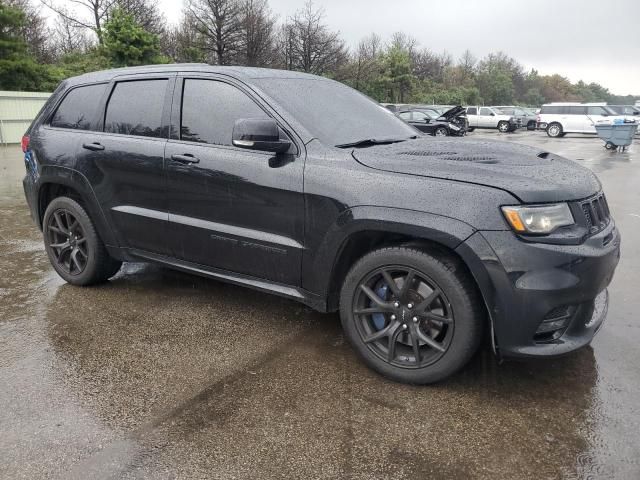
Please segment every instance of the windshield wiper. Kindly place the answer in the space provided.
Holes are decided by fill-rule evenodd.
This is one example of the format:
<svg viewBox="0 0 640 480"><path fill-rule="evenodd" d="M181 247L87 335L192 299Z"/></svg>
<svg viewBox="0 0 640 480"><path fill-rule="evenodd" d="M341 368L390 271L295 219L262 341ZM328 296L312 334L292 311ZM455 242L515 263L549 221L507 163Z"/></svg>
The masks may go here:
<svg viewBox="0 0 640 480"><path fill-rule="evenodd" d="M337 148L361 147L365 147L377 145L389 144L402 142L411 139L415 139L419 137L415 136L410 136L412 137L401 139L365 139L347 143L336 145Z"/></svg>

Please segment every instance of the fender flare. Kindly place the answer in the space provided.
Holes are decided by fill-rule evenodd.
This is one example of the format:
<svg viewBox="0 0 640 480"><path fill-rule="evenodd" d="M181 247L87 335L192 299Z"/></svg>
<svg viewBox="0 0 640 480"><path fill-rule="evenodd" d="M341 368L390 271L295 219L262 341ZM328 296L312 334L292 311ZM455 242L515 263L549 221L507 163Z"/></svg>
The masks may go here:
<svg viewBox="0 0 640 480"><path fill-rule="evenodd" d="M49 165L43 165L38 178L37 186L35 193L35 201L37 217L36 220L38 227L42 230L42 220L44 213L41 208L41 201L40 197L43 187L48 184L55 184L67 187L75 191L79 194L88 213L104 243L108 246L118 246L116 238L112 230L107 221L105 214L91 185L87 178L81 173L74 169L68 167Z"/></svg>
<svg viewBox="0 0 640 480"><path fill-rule="evenodd" d="M391 234L399 234L440 244L453 251L476 231L472 226L459 220L444 216L415 210L373 206L357 206L342 212L326 232L323 239L315 249L305 251L302 272L303 287L307 290L328 297L331 293L331 284L338 266L338 262L347 244L354 235L370 231Z"/></svg>

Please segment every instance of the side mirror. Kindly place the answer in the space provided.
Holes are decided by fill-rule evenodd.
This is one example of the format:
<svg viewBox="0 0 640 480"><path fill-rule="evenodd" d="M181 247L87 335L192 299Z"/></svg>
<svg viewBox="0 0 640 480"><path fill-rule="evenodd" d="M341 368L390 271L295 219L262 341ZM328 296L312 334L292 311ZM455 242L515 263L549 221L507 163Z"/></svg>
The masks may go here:
<svg viewBox="0 0 640 480"><path fill-rule="evenodd" d="M271 119L263 119L250 118L246 119L237 119L234 125L232 135L232 142L234 146L241 148L278 153L285 153L290 147L292 142L280 139L280 130L275 120Z"/></svg>
<svg viewBox="0 0 640 480"><path fill-rule="evenodd" d="M602 114L600 114L604 117L607 117L608 115L608 113L606 112L602 112Z"/></svg>
<svg viewBox="0 0 640 480"><path fill-rule="evenodd" d="M495 116L495 113L491 112L490 115L491 116Z"/></svg>
<svg viewBox="0 0 640 480"><path fill-rule="evenodd" d="M426 124L430 123L431 119L429 118L425 118L425 123L428 123Z"/></svg>

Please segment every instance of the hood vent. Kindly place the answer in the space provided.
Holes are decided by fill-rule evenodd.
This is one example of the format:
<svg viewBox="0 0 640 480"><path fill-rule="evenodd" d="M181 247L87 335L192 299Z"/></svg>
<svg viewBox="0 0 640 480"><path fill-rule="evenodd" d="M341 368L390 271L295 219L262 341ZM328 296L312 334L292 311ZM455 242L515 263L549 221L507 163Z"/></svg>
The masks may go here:
<svg viewBox="0 0 640 480"><path fill-rule="evenodd" d="M421 156L438 157L451 155L455 155L458 153L456 152L450 152L452 151L446 152L424 151L404 151L399 153L402 155Z"/></svg>
<svg viewBox="0 0 640 480"><path fill-rule="evenodd" d="M444 157L439 157L443 160L452 161L463 161L481 163L497 163L497 159L495 157L485 156L448 156Z"/></svg>

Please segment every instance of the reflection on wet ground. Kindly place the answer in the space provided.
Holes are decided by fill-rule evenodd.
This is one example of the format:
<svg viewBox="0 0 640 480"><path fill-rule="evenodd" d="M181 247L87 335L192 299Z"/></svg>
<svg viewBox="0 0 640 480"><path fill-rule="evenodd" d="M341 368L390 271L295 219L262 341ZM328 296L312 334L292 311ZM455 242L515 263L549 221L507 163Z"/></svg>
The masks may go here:
<svg viewBox="0 0 640 480"><path fill-rule="evenodd" d="M521 133L499 137L538 145L574 158L599 173L623 236L623 258L611 289L612 302L608 322L591 347L563 359L532 362L507 362L499 366L486 348L465 369L446 383L425 388L394 384L367 370L344 341L336 315L320 315L294 302L149 265L129 264L108 284L87 289L67 285L52 272L41 246L41 235L31 223L21 190L22 165L18 148L3 149L0 161L0 373L1 477L104 478L382 478L638 478L640 452L638 402L640 391L637 311L640 217L638 155L633 152L611 156L595 139L567 138L551 143L542 135Z"/></svg>

